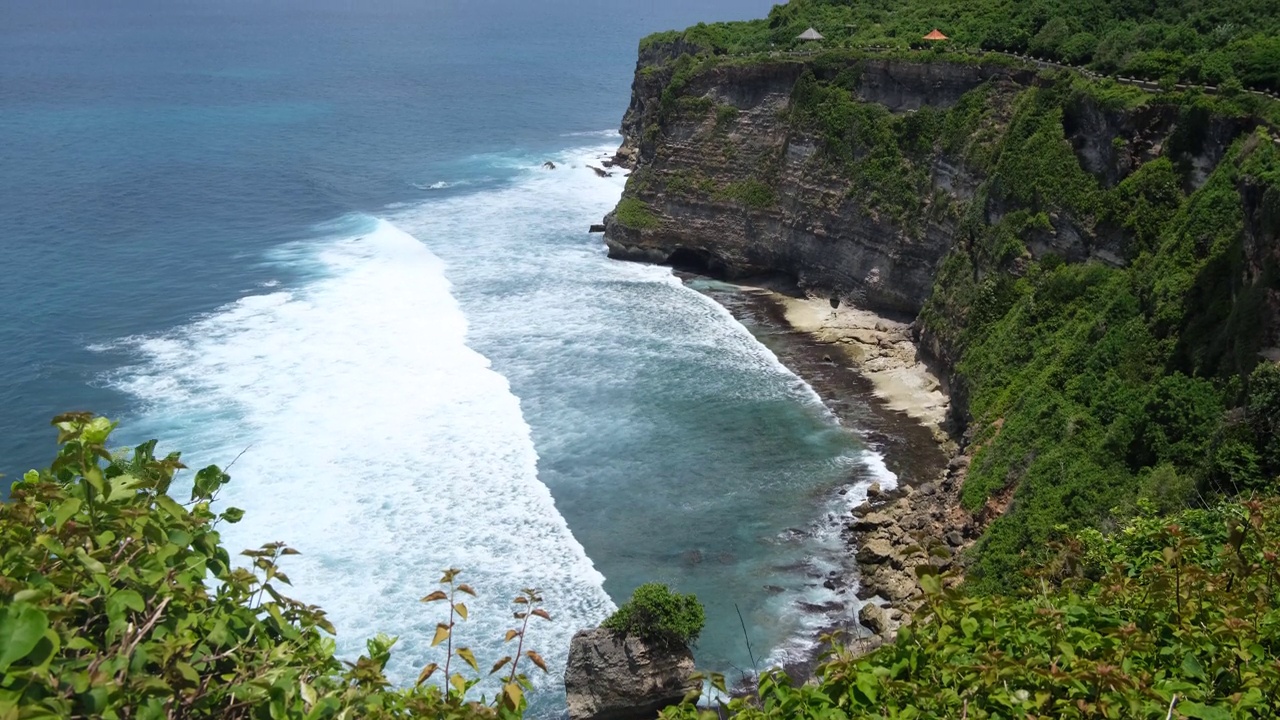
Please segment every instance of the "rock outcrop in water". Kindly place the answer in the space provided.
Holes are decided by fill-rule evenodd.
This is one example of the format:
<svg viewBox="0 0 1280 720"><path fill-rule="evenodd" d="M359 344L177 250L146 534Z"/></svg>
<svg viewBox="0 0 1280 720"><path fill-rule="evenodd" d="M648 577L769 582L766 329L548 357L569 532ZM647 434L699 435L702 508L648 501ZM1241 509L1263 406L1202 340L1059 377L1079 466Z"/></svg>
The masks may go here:
<svg viewBox="0 0 1280 720"><path fill-rule="evenodd" d="M625 636L612 630L599 628L579 631L572 639L564 678L570 720L650 720L663 708L679 703L686 694L698 685L689 679L695 672L693 656L687 648L667 649L652 647L635 636Z"/></svg>

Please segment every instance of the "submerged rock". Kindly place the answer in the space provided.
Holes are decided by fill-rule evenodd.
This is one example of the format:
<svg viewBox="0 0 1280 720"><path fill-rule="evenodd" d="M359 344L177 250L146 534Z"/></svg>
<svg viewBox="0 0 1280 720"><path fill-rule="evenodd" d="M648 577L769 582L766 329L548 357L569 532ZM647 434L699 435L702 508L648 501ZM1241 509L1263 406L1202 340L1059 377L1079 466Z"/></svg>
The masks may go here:
<svg viewBox="0 0 1280 720"><path fill-rule="evenodd" d="M693 655L687 648L669 650L651 646L636 637L623 635L607 629L580 630L572 639L564 680L570 720L649 720L664 708L678 703L699 684L689 678L695 673Z"/></svg>
<svg viewBox="0 0 1280 720"><path fill-rule="evenodd" d="M548 161L543 164L542 168L554 170L557 167L554 162Z"/></svg>

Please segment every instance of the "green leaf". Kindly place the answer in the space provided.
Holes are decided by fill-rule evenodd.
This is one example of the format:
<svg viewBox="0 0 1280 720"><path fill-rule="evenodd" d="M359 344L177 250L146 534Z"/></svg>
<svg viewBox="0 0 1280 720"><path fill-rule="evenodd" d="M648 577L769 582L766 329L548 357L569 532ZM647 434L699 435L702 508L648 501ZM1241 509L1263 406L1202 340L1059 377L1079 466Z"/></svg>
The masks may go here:
<svg viewBox="0 0 1280 720"><path fill-rule="evenodd" d="M116 500L130 494L141 482L139 479L131 475L125 474L110 479L108 500Z"/></svg>
<svg viewBox="0 0 1280 720"><path fill-rule="evenodd" d="M84 426L82 430L82 437L84 441L90 444L103 444L115 426L113 422L104 417L95 417Z"/></svg>
<svg viewBox="0 0 1280 720"><path fill-rule="evenodd" d="M194 684L200 684L200 677L196 670L188 663L181 661L175 663L176 668L183 678Z"/></svg>
<svg viewBox="0 0 1280 720"><path fill-rule="evenodd" d="M965 617L960 622L961 629L966 638L971 638L979 630L979 622L975 619L971 617Z"/></svg>
<svg viewBox="0 0 1280 720"><path fill-rule="evenodd" d="M941 593L942 588L941 581L937 575L928 574L919 578L919 584L926 595L936 595Z"/></svg>
<svg viewBox="0 0 1280 720"><path fill-rule="evenodd" d="M33 651L49 626L48 618L39 609L29 606L15 606L0 611L0 672L7 670L13 663L24 658Z"/></svg>
<svg viewBox="0 0 1280 720"><path fill-rule="evenodd" d="M145 603L139 592L129 589L125 589L117 592L108 597L107 602L107 611L109 616L117 616L123 613L124 609L129 609L135 612L142 612L145 608Z"/></svg>
<svg viewBox="0 0 1280 720"><path fill-rule="evenodd" d="M1203 680L1205 679L1204 668L1197 658L1192 653L1187 653L1184 657L1181 666L1184 674L1192 678Z"/></svg>
<svg viewBox="0 0 1280 720"><path fill-rule="evenodd" d="M179 519L183 518L187 515L187 511L170 496L164 494L156 496L155 501L159 507L175 518Z"/></svg>
<svg viewBox="0 0 1280 720"><path fill-rule="evenodd" d="M1218 706L1205 705L1193 702L1184 702L1177 705L1177 711L1189 718L1194 718L1200 720L1232 720L1232 714L1228 709Z"/></svg>
<svg viewBox="0 0 1280 720"><path fill-rule="evenodd" d="M220 517L227 522L231 524L238 523L243 518L244 512L241 508L229 507L222 513Z"/></svg>
<svg viewBox="0 0 1280 720"><path fill-rule="evenodd" d="M878 684L876 678L871 673L859 673L855 682L856 687L867 699L870 703L874 704L877 698Z"/></svg>
<svg viewBox="0 0 1280 720"><path fill-rule="evenodd" d="M77 498L72 497L64 501L58 505L54 512L55 522L55 529L60 530L66 521L76 513L81 508L81 501Z"/></svg>
<svg viewBox="0 0 1280 720"><path fill-rule="evenodd" d="M100 495L105 495L105 479L100 468L95 465L87 467L83 475L85 479L94 489Z"/></svg>
<svg viewBox="0 0 1280 720"><path fill-rule="evenodd" d="M77 547L73 553L76 557L86 569L95 574L106 574L106 567L100 562L92 557L81 547Z"/></svg>

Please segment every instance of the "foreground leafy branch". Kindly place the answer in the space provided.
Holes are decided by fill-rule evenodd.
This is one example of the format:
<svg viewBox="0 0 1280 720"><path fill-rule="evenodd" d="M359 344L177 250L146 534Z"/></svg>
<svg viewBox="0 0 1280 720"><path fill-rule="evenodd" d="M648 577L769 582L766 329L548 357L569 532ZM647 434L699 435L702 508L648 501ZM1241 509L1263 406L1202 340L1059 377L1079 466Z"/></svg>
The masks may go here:
<svg viewBox="0 0 1280 720"><path fill-rule="evenodd" d="M396 639L381 635L367 642L368 653L351 663L335 657L334 628L320 609L285 596L280 589L291 582L278 563L296 551L279 542L246 552L251 568L235 567L217 532L218 524L239 522L244 512L232 507L217 513L211 507L230 476L214 465L197 471L189 500L183 504L168 494L176 473L184 468L177 453L157 458L153 440L117 457L106 448L114 423L82 412L57 417L59 452L49 470L28 472L0 506L0 720L35 718L406 718L519 718L525 708L528 679L512 670L507 691L491 705L466 699L475 682L454 672L445 688L421 685L405 690L394 689L384 673ZM549 620L535 591L525 591L516 602ZM467 609L451 595L451 614L466 619ZM478 671L469 649L449 650ZM450 569L445 576L452 589L475 594L465 585L451 586L458 571ZM531 649L524 656L545 670L545 662ZM523 644L526 625L517 632Z"/></svg>

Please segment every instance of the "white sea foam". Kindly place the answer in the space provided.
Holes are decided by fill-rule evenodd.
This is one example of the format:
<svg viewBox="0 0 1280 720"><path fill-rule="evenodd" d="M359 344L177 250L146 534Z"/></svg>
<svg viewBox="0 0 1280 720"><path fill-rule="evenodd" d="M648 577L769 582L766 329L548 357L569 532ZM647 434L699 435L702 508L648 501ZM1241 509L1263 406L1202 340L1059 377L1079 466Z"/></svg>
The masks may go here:
<svg viewBox="0 0 1280 720"><path fill-rule="evenodd" d="M597 622L613 608L598 573L556 509L549 491L537 478L537 456L517 398L486 358L467 347L467 322L451 294L440 260L419 241L388 222L362 218L325 228L330 237L309 246L284 248L272 256L278 263L310 255L316 278L298 289L248 296L168 335L132 340L141 362L116 375L114 383L144 402L140 424L200 463L229 461L243 450L221 502L248 510L244 521L223 531L232 549L283 539L304 553L287 565L297 598L324 606L339 629L340 652L353 656L375 631L401 636L393 671L402 682L440 654L428 645L442 608L417 603L434 588L442 568L457 567L483 595L471 604L472 620L459 626L460 640L491 661L511 619L509 601L520 587L543 587L555 623L536 628L531 643L560 665L574 630Z"/></svg>
<svg viewBox="0 0 1280 720"><path fill-rule="evenodd" d="M397 213L396 222L408 228L443 255L462 289L462 300L473 323L473 342L494 358L513 379L574 374L557 381L565 394L600 392L603 387L634 385L639 377L628 374L643 366L702 365L720 401L775 399L783 395L811 407L834 425L839 422L812 387L792 372L721 304L687 287L666 267L604 261L602 245L586 240L586 225L600 219L590 211L611 208L626 180L619 176L601 178L584 167L609 148L588 146L553 158L559 167L554 173L540 170L540 159L528 158L522 179L478 197L451 197ZM822 585L821 576L840 570L845 553L838 522L828 522L823 512L798 542L804 543L805 574L820 576L771 599L767 616L756 616L753 622L796 630L792 636L778 639L776 627L765 630L776 642L757 649L769 664L799 659L811 652L817 631L837 619L811 609L843 601L842 616L850 616L857 605ZM842 467L888 484L891 477L877 453L854 450L837 461ZM598 432L587 417L557 423L557 434ZM544 398L540 413L573 416L578 412L570 402ZM635 421L619 406L611 432ZM570 369L561 364L583 354L601 358L598 362L577 362ZM569 239L540 244L530 243L532 235ZM848 494L864 498L869 479ZM839 514L848 509L832 503L831 512ZM792 582L781 574L771 582Z"/></svg>
<svg viewBox="0 0 1280 720"><path fill-rule="evenodd" d="M562 133L560 137L566 137L621 138L620 133L614 129L608 129L604 130L585 131Z"/></svg>
<svg viewBox="0 0 1280 720"><path fill-rule="evenodd" d="M539 482L531 433L507 379L492 369L483 352L518 386L553 386L535 398L544 454L599 434L600 416L584 414L570 399L576 394L645 387L653 368L696 367L706 375L677 381L709 402L774 402L786 397L835 422L815 391L787 368L720 304L684 286L668 268L606 261L602 245L585 230L616 202L625 177L600 178L584 166L609 148L601 144L551 156L558 169L542 170L542 156L482 155L476 164L517 168L513 181L469 194L438 193L422 204L390 208L387 221L351 217L320 227L315 241L277 247L266 262L311 279L297 288L271 287L164 336L126 339L111 348L133 348L142 358L113 381L143 401L142 431L160 435L197 462L226 462L248 447L222 500L250 511L226 536L233 547L285 539L305 553L288 567L298 597L327 608L338 627L342 652L355 655L364 638L380 630L402 636L396 675L404 681L437 655L427 646L439 611L417 605L444 566L458 566L484 595L461 632L482 658L494 659L512 591L530 584L545 588L556 623L540 629L533 643L552 662L555 681L573 631L596 622L612 607L598 574ZM766 564L803 556L808 564L794 583L749 619L770 637L757 651L780 661L808 650L810 632L826 620L800 606L830 603L837 596L810 577L836 570L844 549L831 524L816 518L803 547L786 547L778 558L750 558ZM835 462L883 478L878 455L853 449ZM608 420L615 435L639 420L620 407ZM587 443L605 463L609 447Z"/></svg>

